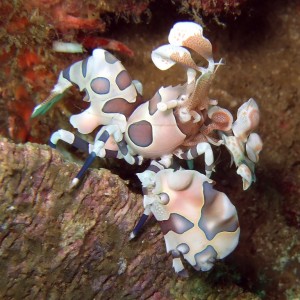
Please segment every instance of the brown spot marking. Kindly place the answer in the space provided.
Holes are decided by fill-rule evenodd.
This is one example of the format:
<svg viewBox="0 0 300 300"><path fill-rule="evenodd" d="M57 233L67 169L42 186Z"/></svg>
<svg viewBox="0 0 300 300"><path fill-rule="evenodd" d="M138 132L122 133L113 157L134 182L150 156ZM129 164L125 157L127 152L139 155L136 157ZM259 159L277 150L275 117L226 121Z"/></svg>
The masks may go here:
<svg viewBox="0 0 300 300"><path fill-rule="evenodd" d="M159 91L157 91L155 95L149 100L149 114L152 115L159 109L157 109L157 105L160 101L161 103L161 94L160 96Z"/></svg>
<svg viewBox="0 0 300 300"><path fill-rule="evenodd" d="M103 77L97 77L92 80L91 84L90 84L93 91L98 94L105 94L109 93L110 89L110 83L108 79Z"/></svg>
<svg viewBox="0 0 300 300"><path fill-rule="evenodd" d="M159 222L163 233L164 235L168 233L170 231L172 231L176 233L181 234L189 230L194 227L194 224L184 217L176 213L172 213L169 218L168 220L162 221Z"/></svg>
<svg viewBox="0 0 300 300"><path fill-rule="evenodd" d="M192 49L202 56L206 59L208 60L212 55L212 46L210 42L205 38L204 37L197 34L188 38L184 41L183 45Z"/></svg>
<svg viewBox="0 0 300 300"><path fill-rule="evenodd" d="M152 129L152 125L147 121L140 121L130 125L128 129L128 135L132 142L136 145L142 147L146 147L152 144L153 140Z"/></svg>
<svg viewBox="0 0 300 300"><path fill-rule="evenodd" d="M198 66L196 65L194 61L188 53L183 53L185 54L181 55L180 54L176 52L170 56L171 60L172 60L176 62L180 63L188 67L198 70Z"/></svg>
<svg viewBox="0 0 300 300"><path fill-rule="evenodd" d="M249 131L252 131L257 127L259 123L260 117L259 111L256 109L252 109L249 115L249 117L251 124L251 130Z"/></svg>
<svg viewBox="0 0 300 300"><path fill-rule="evenodd" d="M232 118L227 111L222 110L224 111L219 111L213 114L211 119L214 124L215 129L225 131L230 129L232 122Z"/></svg>
<svg viewBox="0 0 300 300"><path fill-rule="evenodd" d="M250 125L244 133L244 136L249 136L251 132L255 130L259 123L260 117L259 111L256 109L251 109L251 111L249 113L248 117L250 124Z"/></svg>
<svg viewBox="0 0 300 300"><path fill-rule="evenodd" d="M103 112L106 113L119 113L123 115L128 119L133 112L139 105L143 103L143 98L139 95L138 95L135 102L131 103L126 100L122 98L115 98L106 102L103 107Z"/></svg>
<svg viewBox="0 0 300 300"><path fill-rule="evenodd" d="M229 117L228 116L225 112L221 111L219 112L217 112L212 115L212 118L213 122L217 123L221 123L221 124L225 123L229 123L228 122Z"/></svg>
<svg viewBox="0 0 300 300"><path fill-rule="evenodd" d="M205 200L202 209L201 217L197 225L202 229L206 236L208 240L212 240L218 233L223 232L233 232L237 230L239 226L238 220L235 209L233 205L228 207L228 202L229 200L225 194L220 192L213 189L211 184L204 182L203 187L204 198ZM228 214L228 210L232 210L231 216L227 218L223 217Z"/></svg>
<svg viewBox="0 0 300 300"><path fill-rule="evenodd" d="M106 51L105 50L104 54L106 62L110 64L113 64L118 61L118 59L110 53Z"/></svg>
<svg viewBox="0 0 300 300"><path fill-rule="evenodd" d="M130 76L126 70L122 70L117 76L115 81L120 90L124 90L125 89L131 85L132 81Z"/></svg>

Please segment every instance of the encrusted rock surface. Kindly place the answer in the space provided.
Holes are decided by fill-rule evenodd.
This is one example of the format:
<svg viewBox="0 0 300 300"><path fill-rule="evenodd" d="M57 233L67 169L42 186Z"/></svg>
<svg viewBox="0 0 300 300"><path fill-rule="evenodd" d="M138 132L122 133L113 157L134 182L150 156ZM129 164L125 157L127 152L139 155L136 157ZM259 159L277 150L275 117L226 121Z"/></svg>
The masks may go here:
<svg viewBox="0 0 300 300"><path fill-rule="evenodd" d="M129 231L134 225L135 218L142 210L140 197L130 193L123 181L106 170L91 171L79 188L70 192L68 188L69 184L79 167L71 163L65 163L57 151L53 151L48 147L35 144L17 145L2 140L1 145L1 236L1 250L2 270L1 297L13 297L24 296L49 298L58 297L61 293L70 299L74 297L88 299L98 295L106 298L110 295L124 297L126 293L138 296L143 288L140 284L141 280L148 290L142 292L148 297L155 292L155 285L150 284L149 279L159 277L159 267L149 272L150 278L148 278L148 265L164 254L160 236L154 237L145 244L150 244L145 254L146 247L142 245L142 240L135 242L128 242ZM116 287L130 284L131 288L122 291ZM160 261L161 266L166 262Z"/></svg>
<svg viewBox="0 0 300 300"><path fill-rule="evenodd" d="M142 211L141 196L130 192L124 182L119 177L104 169L90 171L77 189L69 190L70 179L78 172L80 166L73 163L65 162L60 154L46 146L35 144L15 144L1 138L0 143L0 218L1 222L0 243L0 299L191 299L197 295L197 299L217 299L220 292L228 299L258 299L250 293L243 293L242 289L228 281L228 275L222 268L226 267L221 263L215 267L211 273L197 273L189 270L192 276L188 279L180 279L172 270L170 257L166 254L162 234L151 220L146 227L146 231L135 241L128 241L129 234L138 216ZM220 277L224 278L218 283Z"/></svg>

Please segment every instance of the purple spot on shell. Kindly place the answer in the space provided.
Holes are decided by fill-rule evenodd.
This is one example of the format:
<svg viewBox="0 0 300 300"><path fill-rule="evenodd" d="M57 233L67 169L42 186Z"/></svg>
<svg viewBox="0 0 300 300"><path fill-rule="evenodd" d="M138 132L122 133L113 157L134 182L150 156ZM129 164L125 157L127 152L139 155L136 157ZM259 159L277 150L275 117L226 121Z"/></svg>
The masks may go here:
<svg viewBox="0 0 300 300"><path fill-rule="evenodd" d="M117 76L115 81L120 90L124 90L125 89L131 85L132 81L127 71L126 70L122 70Z"/></svg>
<svg viewBox="0 0 300 300"><path fill-rule="evenodd" d="M77 85L77 83L76 83L73 81L72 81L70 72L72 67L73 66L69 66L69 67L63 70L62 73L63 77L70 82L75 85Z"/></svg>
<svg viewBox="0 0 300 300"><path fill-rule="evenodd" d="M82 73L83 77L86 77L87 71L87 66L89 58L87 58L83 60L82 63Z"/></svg>
<svg viewBox="0 0 300 300"><path fill-rule="evenodd" d="M160 101L161 103L161 94L160 96L159 91L157 91L155 95L150 99L149 104L149 114L152 115L159 109L157 109L157 105Z"/></svg>
<svg viewBox="0 0 300 300"><path fill-rule="evenodd" d="M134 110L138 105L140 102L137 101L133 103L128 102L126 99L120 98L115 98L106 102L103 107L103 112L108 113L118 113L123 114L126 118L126 119L131 115Z"/></svg>
<svg viewBox="0 0 300 300"><path fill-rule="evenodd" d="M234 206L231 203L227 196L223 193L213 189L212 184L205 182L203 184L204 204L201 211L201 217L198 223L199 228L201 228L205 234L208 240L212 240L218 233L223 232L233 232L237 230L239 226L236 210Z"/></svg>
<svg viewBox="0 0 300 300"><path fill-rule="evenodd" d="M70 75L70 68L72 67L69 67L63 70L63 74L62 74L64 78L71 82Z"/></svg>
<svg viewBox="0 0 300 300"><path fill-rule="evenodd" d="M176 233L181 234L185 232L194 227L194 224L184 217L176 213L172 213L167 221L159 221L163 234L167 234L170 231L172 231Z"/></svg>
<svg viewBox="0 0 300 300"><path fill-rule="evenodd" d="M118 61L118 59L110 53L106 51L105 50L104 54L106 62L110 64L113 64Z"/></svg>
<svg viewBox="0 0 300 300"><path fill-rule="evenodd" d="M128 135L132 142L136 145L142 147L146 147L152 144L153 140L152 129L152 125L147 121L142 121L131 124L128 129Z"/></svg>
<svg viewBox="0 0 300 300"><path fill-rule="evenodd" d="M110 89L110 83L108 79L103 77L98 77L94 79L93 79L91 83L91 87L94 92L98 94L105 94L109 93Z"/></svg>
<svg viewBox="0 0 300 300"><path fill-rule="evenodd" d="M217 256L217 252L215 250L212 246L207 246L204 250L196 254L195 255L196 265L192 267L194 267L197 270L207 271L211 269L212 268Z"/></svg>

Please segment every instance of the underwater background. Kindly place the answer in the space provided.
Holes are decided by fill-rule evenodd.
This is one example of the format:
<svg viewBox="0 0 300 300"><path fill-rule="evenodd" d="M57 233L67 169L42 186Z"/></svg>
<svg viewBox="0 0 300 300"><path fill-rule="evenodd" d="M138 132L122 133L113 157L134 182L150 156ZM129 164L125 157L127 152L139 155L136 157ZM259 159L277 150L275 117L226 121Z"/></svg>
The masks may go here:
<svg viewBox="0 0 300 300"><path fill-rule="evenodd" d="M13 1L1 0L0 8L0 213L0 299L300 299L300 139L299 134L300 54L300 4L298 0L253 1L249 0L165 1L148 0L106 1L43 0ZM130 243L127 238L139 215L143 212L141 189L135 174L143 168L130 166L123 162L98 159L78 188L70 191L69 182L79 170L84 156L70 147L61 147L63 154L46 146L52 132L61 128L72 130L67 118L87 107L76 87L66 93L64 99L45 115L36 119L30 119L33 108L45 99L56 82L59 72L74 62L85 59L95 47L104 47L120 59L132 77L143 83L145 98L150 98L160 86L174 84L184 81L185 74L179 67L163 72L155 67L150 58L151 50L167 42L168 32L176 21L193 20L204 25L204 34L212 43L216 62L223 57L226 63L218 69L209 95L235 116L239 106L251 97L257 101L261 112L261 120L257 130L263 139L264 145L256 171L257 180L247 192L243 191L241 181L230 164L230 156L223 151L213 176L218 189L226 193L237 208L241 229L240 243L232 255L218 262L210 272L197 272L188 267L190 278L179 278L171 267L171 257L166 253L162 233L154 220L150 220L139 237ZM56 53L52 47L54 40L81 44L87 50L83 53ZM194 167L201 169L201 157Z"/></svg>

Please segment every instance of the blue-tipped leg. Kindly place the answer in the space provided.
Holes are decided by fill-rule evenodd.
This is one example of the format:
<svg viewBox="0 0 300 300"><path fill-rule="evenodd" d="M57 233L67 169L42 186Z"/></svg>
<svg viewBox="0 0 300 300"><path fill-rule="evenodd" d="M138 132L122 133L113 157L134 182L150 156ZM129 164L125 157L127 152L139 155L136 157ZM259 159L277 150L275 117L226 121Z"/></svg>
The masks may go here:
<svg viewBox="0 0 300 300"><path fill-rule="evenodd" d="M130 239L132 239L136 237L145 223L149 216L150 215L148 215L144 213L140 218L137 224L134 228L130 235Z"/></svg>
<svg viewBox="0 0 300 300"><path fill-rule="evenodd" d="M93 162L97 156L95 152L91 152L90 154L84 163L80 170L76 176L72 181L71 186L72 187L76 186L84 175Z"/></svg>

